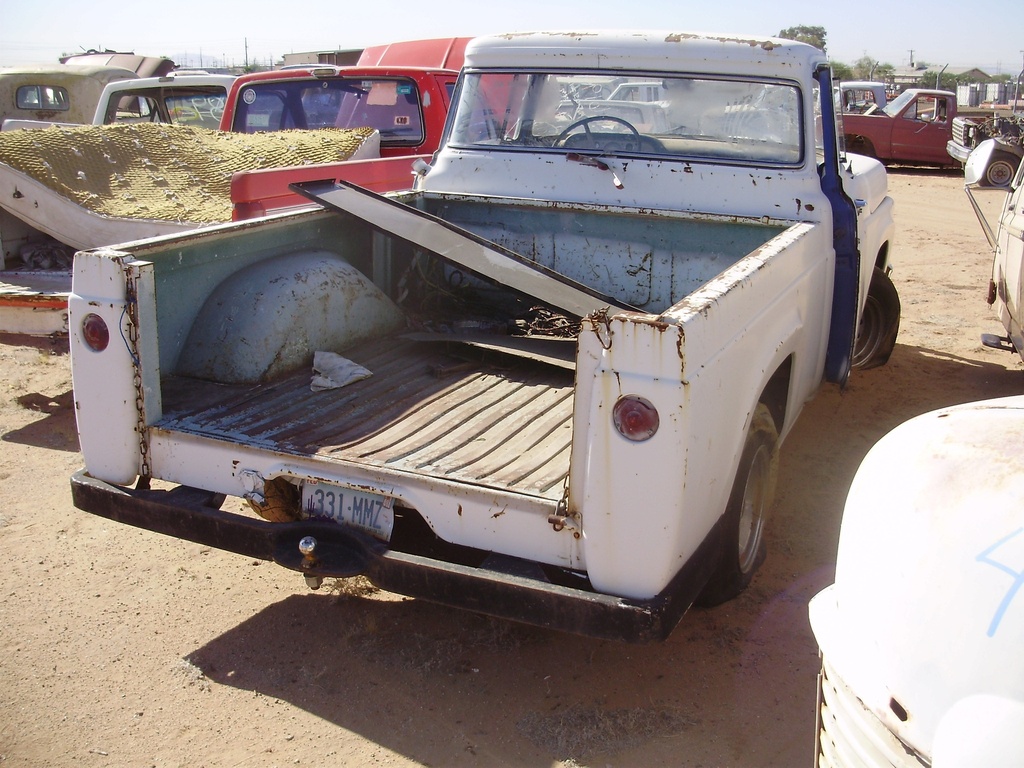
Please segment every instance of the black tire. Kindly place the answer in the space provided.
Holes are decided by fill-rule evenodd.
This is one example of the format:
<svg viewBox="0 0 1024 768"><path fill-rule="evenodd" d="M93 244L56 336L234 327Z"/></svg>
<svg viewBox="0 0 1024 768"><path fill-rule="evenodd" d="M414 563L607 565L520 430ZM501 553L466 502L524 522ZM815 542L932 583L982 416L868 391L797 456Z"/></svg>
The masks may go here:
<svg viewBox="0 0 1024 768"><path fill-rule="evenodd" d="M843 138L846 151L851 153L873 158L877 157L872 143L863 136L855 135L847 135Z"/></svg>
<svg viewBox="0 0 1024 768"><path fill-rule="evenodd" d="M696 601L700 606L714 606L736 597L747 587L766 556L764 532L766 519L773 502L778 471L778 430L767 407L759 402L756 408L747 435L739 466L725 512L725 529L716 569Z"/></svg>
<svg viewBox="0 0 1024 768"><path fill-rule="evenodd" d="M857 338L854 347L852 366L859 369L867 369L877 367L885 364L893 352L898 334L901 311L899 295L888 274L876 267L873 272L868 294L858 329Z"/></svg>

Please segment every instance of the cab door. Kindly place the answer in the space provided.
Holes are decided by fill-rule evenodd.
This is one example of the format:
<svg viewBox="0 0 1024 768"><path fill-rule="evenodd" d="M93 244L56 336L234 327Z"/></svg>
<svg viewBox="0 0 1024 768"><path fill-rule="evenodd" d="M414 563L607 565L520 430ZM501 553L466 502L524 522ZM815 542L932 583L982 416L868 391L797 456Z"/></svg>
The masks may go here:
<svg viewBox="0 0 1024 768"><path fill-rule="evenodd" d="M946 149L947 142L951 137L951 110L948 97L936 94L921 94L904 109L894 123L892 133L892 159L899 160L949 165L951 161Z"/></svg>

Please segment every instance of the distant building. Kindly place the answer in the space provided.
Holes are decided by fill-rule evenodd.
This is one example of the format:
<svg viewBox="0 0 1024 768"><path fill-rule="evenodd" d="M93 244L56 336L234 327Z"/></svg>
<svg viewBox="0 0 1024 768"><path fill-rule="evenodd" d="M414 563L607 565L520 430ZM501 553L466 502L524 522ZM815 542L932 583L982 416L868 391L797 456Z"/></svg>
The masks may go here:
<svg viewBox="0 0 1024 768"><path fill-rule="evenodd" d="M313 64L343 66L353 65L357 62L362 52L362 49L339 50L330 51L318 51L284 54L276 67L281 68L289 66L299 66L307 64Z"/></svg>
<svg viewBox="0 0 1024 768"><path fill-rule="evenodd" d="M943 75L953 75L958 83L976 82L990 79L989 74L977 67L955 67L929 66L913 63L909 66L894 67L892 81L898 90L903 90L908 87L915 87L929 72L934 76L941 71Z"/></svg>
<svg viewBox="0 0 1024 768"><path fill-rule="evenodd" d="M1019 99L1024 90L1017 77L1010 75L992 75L977 67L958 67L927 65L912 61L909 66L894 67L891 76L885 79L887 89L897 93L911 87L936 87L936 77L940 72L948 86L950 75L955 80L955 86L950 89L956 91L958 104L965 107L983 107L1008 106L1019 109Z"/></svg>
<svg viewBox="0 0 1024 768"><path fill-rule="evenodd" d="M898 66L893 68L891 79L892 83L897 91L901 91L909 87L915 87L927 71L927 67L911 62L910 66Z"/></svg>
<svg viewBox="0 0 1024 768"><path fill-rule="evenodd" d="M946 67L945 73L954 75L958 82L975 82L983 80L988 80L991 76L986 72L977 67L967 68Z"/></svg>

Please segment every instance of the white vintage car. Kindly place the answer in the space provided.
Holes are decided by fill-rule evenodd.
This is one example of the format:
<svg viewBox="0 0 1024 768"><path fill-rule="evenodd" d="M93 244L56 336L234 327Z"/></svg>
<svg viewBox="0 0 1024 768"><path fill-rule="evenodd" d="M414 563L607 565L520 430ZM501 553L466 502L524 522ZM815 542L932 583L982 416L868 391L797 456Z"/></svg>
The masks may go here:
<svg viewBox="0 0 1024 768"><path fill-rule="evenodd" d="M950 407L915 417L881 439L865 457L850 488L842 524L834 583L810 601L810 621L822 654L815 766L1020 766L1024 760L1024 668L1019 661L1024 639L1024 479L1019 460L1024 453L1024 395Z"/></svg>

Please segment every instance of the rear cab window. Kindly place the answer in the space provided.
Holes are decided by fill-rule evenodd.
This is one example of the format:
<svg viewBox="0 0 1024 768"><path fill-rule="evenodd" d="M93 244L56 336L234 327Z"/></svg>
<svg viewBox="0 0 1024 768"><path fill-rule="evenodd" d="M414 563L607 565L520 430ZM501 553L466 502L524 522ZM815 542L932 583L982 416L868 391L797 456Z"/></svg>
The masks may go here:
<svg viewBox="0 0 1024 768"><path fill-rule="evenodd" d="M379 131L382 146L416 146L425 140L421 96L415 82L405 78L329 78L315 81L303 79L251 83L241 90L234 120L234 130L247 133L290 129L349 128L371 127Z"/></svg>
<svg viewBox="0 0 1024 768"><path fill-rule="evenodd" d="M70 110L70 102L67 90L63 87L42 85L24 85L17 88L16 95L16 104L19 109L32 110L45 110L66 111Z"/></svg>
<svg viewBox="0 0 1024 768"><path fill-rule="evenodd" d="M198 86L188 89L179 87L155 94L150 90L127 91L107 107L106 123L124 123L153 122L179 124L217 130L226 100L225 88L217 86Z"/></svg>

